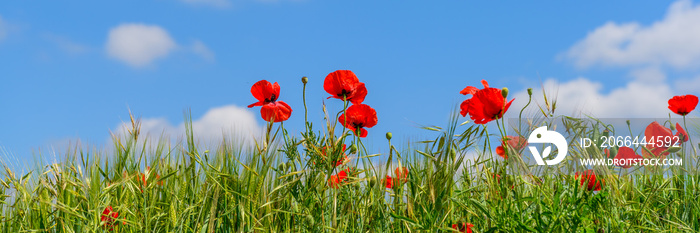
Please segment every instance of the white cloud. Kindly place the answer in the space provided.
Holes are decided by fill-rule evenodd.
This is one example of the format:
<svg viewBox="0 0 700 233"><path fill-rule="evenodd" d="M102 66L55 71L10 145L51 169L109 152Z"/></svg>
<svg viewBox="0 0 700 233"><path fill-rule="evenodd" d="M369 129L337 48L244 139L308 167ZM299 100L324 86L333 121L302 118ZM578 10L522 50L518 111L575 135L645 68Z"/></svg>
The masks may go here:
<svg viewBox="0 0 700 233"><path fill-rule="evenodd" d="M559 115L578 116L590 115L596 117L604 118L635 117L661 117L668 116L667 102L674 94L669 85L662 82L652 82L637 80L629 82L624 86L612 89L607 92L603 91L604 84L581 77L567 82L560 82L555 79L549 79L543 82L543 87L548 96L550 102L554 97L557 102L555 114ZM511 117L517 117L521 107L527 102L528 96L526 90L513 94L516 100L508 113ZM544 107L544 102L541 89L534 88L533 93L533 102L528 112L532 114L540 114L537 105Z"/></svg>
<svg viewBox="0 0 700 233"><path fill-rule="evenodd" d="M231 3L227 0L180 0L183 2L194 5L202 5L215 7L220 8L226 8L231 6Z"/></svg>
<svg viewBox="0 0 700 233"><path fill-rule="evenodd" d="M214 61L215 59L215 54L202 42L198 40L195 40L192 45L191 48L192 52L201 57L205 60L208 61Z"/></svg>
<svg viewBox="0 0 700 233"><path fill-rule="evenodd" d="M576 66L584 68L596 65L609 66L637 66L660 65L673 67L679 69L699 68L700 62L700 13L700 6L694 6L690 0L680 0L670 6L664 18L650 25L642 25L637 22L620 23L609 22L597 28L588 34L585 38L574 45L563 55L574 62Z"/></svg>
<svg viewBox="0 0 700 233"><path fill-rule="evenodd" d="M107 54L134 67L142 67L150 64L156 60L165 57L178 46L165 29L155 25L135 24L123 24L111 29L109 32L106 48Z"/></svg>
<svg viewBox="0 0 700 233"><path fill-rule="evenodd" d="M248 146L254 145L254 139L259 141L263 132L263 128L258 125L255 114L246 108L240 107L233 105L211 108L200 119L193 119L192 126L196 140L207 145L215 146L222 141L225 135L227 140L236 140L235 143L243 143ZM141 120L141 135L148 137L150 141L157 140L162 134L167 139L183 138L185 134L185 126L184 122L174 125L164 118L145 118ZM131 124L126 122L120 124L115 131L119 135L125 135L127 129L131 127Z"/></svg>
<svg viewBox="0 0 700 233"><path fill-rule="evenodd" d="M66 37L53 34L46 34L45 37L47 40L55 44L62 50L70 54L79 54L87 52L88 50L87 46L85 46L81 44L75 42Z"/></svg>
<svg viewBox="0 0 700 233"><path fill-rule="evenodd" d="M677 92L676 94L678 95L693 94L698 95L700 90L700 75L695 76L697 77L690 78L678 79L674 81L674 87Z"/></svg>

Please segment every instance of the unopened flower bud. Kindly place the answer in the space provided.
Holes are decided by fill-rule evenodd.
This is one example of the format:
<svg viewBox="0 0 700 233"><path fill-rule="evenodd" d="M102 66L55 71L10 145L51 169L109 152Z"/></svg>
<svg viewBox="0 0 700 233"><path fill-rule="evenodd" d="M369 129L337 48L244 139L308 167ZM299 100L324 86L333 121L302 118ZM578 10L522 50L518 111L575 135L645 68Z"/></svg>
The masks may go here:
<svg viewBox="0 0 700 233"><path fill-rule="evenodd" d="M626 123L629 127L631 124L630 120L626 120Z"/></svg>
<svg viewBox="0 0 700 233"><path fill-rule="evenodd" d="M308 221L310 225L314 225L315 223L315 221L312 215L307 215L306 218L307 216L307 221Z"/></svg>
<svg viewBox="0 0 700 233"><path fill-rule="evenodd" d="M376 183L376 176L372 176L369 180L369 185L370 187L374 187L374 186Z"/></svg>
<svg viewBox="0 0 700 233"><path fill-rule="evenodd" d="M676 127L672 124L670 124L670 128L671 130L675 130Z"/></svg>
<svg viewBox="0 0 700 233"><path fill-rule="evenodd" d="M303 76L301 80L303 84L307 84L308 82L308 78L305 76Z"/></svg>
<svg viewBox="0 0 700 233"><path fill-rule="evenodd" d="M533 92L533 89L532 88L528 88L527 91L528 95L531 96L532 96Z"/></svg>
<svg viewBox="0 0 700 233"><path fill-rule="evenodd" d="M391 140L392 138L392 133L391 132L387 132L386 135L387 140Z"/></svg>
<svg viewBox="0 0 700 233"><path fill-rule="evenodd" d="M350 154L355 154L357 150L357 148L355 144L352 144L350 147Z"/></svg>
<svg viewBox="0 0 700 233"><path fill-rule="evenodd" d="M502 88L501 93L504 98L506 98L507 97L509 93L509 89L507 87L503 87L505 88Z"/></svg>

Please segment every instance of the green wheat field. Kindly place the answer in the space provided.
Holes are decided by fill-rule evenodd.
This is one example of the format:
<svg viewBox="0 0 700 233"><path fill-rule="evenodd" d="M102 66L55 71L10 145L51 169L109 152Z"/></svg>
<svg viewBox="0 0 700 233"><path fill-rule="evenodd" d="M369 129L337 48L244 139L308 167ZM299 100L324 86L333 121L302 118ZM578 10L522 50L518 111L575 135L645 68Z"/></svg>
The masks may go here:
<svg viewBox="0 0 700 233"><path fill-rule="evenodd" d="M565 161L555 166L537 166L524 161L523 145L503 143L499 139L510 136L526 138L535 127L557 122L578 137L595 137L609 132L603 127L582 123L579 118L556 115L556 98L543 92L545 103L527 105L522 109L509 108L507 89L488 87L484 80L484 88L465 88L466 104L456 106L450 121L442 125L424 127L426 135L437 135L433 140L393 143L391 133L373 131L372 108L361 103L365 96L372 98L359 84L347 88L345 81L323 85L333 98L324 101L343 110L329 113L324 106L289 106L278 100L279 86L266 82L252 88L253 98L259 100L252 109L260 108L262 118L268 121L262 138L250 143L242 142L240 138L226 138L216 147L203 147L196 140L189 113L184 114L187 132L175 143L167 139L153 140L141 134L139 117L132 117L126 134L113 134L111 149L88 149L77 144L60 155L57 163L44 162L18 174L6 160L0 178L0 232L596 232L700 232L700 177L692 139L675 149L667 148L660 152L642 146L632 147L635 153L643 157L663 155L668 158L686 158L682 166L624 168L615 166L581 167L574 162L580 158L606 158L611 152L570 143ZM283 125L290 114L305 114L305 129L301 132L288 132ZM526 128L511 130L502 115L507 111L518 113ZM386 144L373 146L389 152L380 154L365 146L363 134L386 139ZM307 116L309 108L322 109L327 117L313 120ZM658 124L677 130L670 120ZM688 134L695 135L692 126L684 127ZM530 98L541 93L529 90ZM478 81L469 81L466 85L478 85ZM617 147L610 150L615 154L622 150ZM303 90L288 90L306 93L306 84ZM523 117L523 112L537 112Z"/></svg>

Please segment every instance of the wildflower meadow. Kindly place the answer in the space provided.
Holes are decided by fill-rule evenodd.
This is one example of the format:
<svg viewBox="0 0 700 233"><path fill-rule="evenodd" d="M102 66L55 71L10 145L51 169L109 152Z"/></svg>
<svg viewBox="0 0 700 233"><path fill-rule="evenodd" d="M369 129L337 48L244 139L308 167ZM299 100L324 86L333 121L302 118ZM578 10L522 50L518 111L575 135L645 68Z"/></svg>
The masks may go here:
<svg viewBox="0 0 700 233"><path fill-rule="evenodd" d="M668 100L668 119L650 121L633 119L625 124L612 126L594 116L565 116L556 114L556 105L566 105L544 91L529 89L527 104L517 110L507 87L493 87L486 81L464 79L464 87L443 89L463 97L463 102L455 106L447 123L423 128L437 137L430 140L396 144L391 132L379 132L372 127L392 119L382 118L382 110L364 102L375 97L351 70L336 70L323 77L302 77L302 90L287 89L273 80L260 80L251 86L250 106L266 122L264 135L251 144L240 143L236 138L227 138L215 148L205 149L195 141L190 115L185 113L186 133L181 141L151 140L140 133L140 118L132 116L125 134L113 134L111 150L92 150L75 147L62 155L59 162L40 165L26 173L18 173L6 164L0 177L0 232L469 232L700 232L700 180L695 125L692 117L699 98L679 93ZM369 135L386 138L384 153L376 152L362 141ZM299 132L288 131L285 126L291 115L304 116L304 129ZM322 105L307 105L307 92L326 92ZM302 97L304 106L290 106L285 100ZM324 118L308 116L308 110L323 109ZM309 82L323 83L323 90L306 89ZM532 98L541 94L546 102L534 105ZM610 164L584 164L580 161L614 161ZM631 121L642 122L644 128L634 128ZM625 130L635 137L616 137ZM583 138L600 139L587 146ZM505 119L508 112L519 116L514 119ZM329 113L327 105L342 110Z"/></svg>

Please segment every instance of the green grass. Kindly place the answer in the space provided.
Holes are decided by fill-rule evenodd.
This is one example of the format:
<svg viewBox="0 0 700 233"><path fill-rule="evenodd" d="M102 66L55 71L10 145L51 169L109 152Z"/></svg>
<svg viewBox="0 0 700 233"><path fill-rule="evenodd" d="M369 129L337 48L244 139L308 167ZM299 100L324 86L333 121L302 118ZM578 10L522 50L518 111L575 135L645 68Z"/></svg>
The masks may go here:
<svg viewBox="0 0 700 233"><path fill-rule="evenodd" d="M700 182L696 168L689 166L633 175L619 175L619 170L605 167L596 168L596 173L606 181L603 190L596 192L587 191L573 176L562 173L542 175L541 167L527 166L515 155L504 161L494 159L488 135L503 135L490 133L482 125L462 124L456 113L446 127L425 127L439 134L434 140L409 144L396 148L388 141L389 153L381 156L368 151L361 141L328 117L322 129L313 128L309 122L303 133L288 133L280 123L268 124L267 137L249 149L233 139L225 140L216 149L204 150L196 144L190 122L184 141L171 145L168 140L150 141L139 133L139 120L133 120L128 135L114 135L112 151L86 150L79 147L64 154L60 163L43 165L25 174L15 174L6 165L0 186L0 232L101 232L109 230L101 219L101 212L109 205L120 214L112 232L453 232L451 224L472 223L474 232L700 232ZM579 131L582 136L601 132L598 128L580 124L569 118L554 118L548 104L542 111L544 120L563 120L568 129ZM394 176L394 166L406 166L410 172L406 181L391 190L383 185L383 177ZM578 158L600 156L600 152L571 146L568 161ZM336 189L327 183L331 176L349 167L349 177ZM354 158L348 163L334 168L332 161L337 161L344 153ZM476 159L465 160L468 153L480 154ZM556 168L576 169L568 164ZM323 147L332 148L323 156ZM342 144L347 144L347 151L341 151Z"/></svg>

